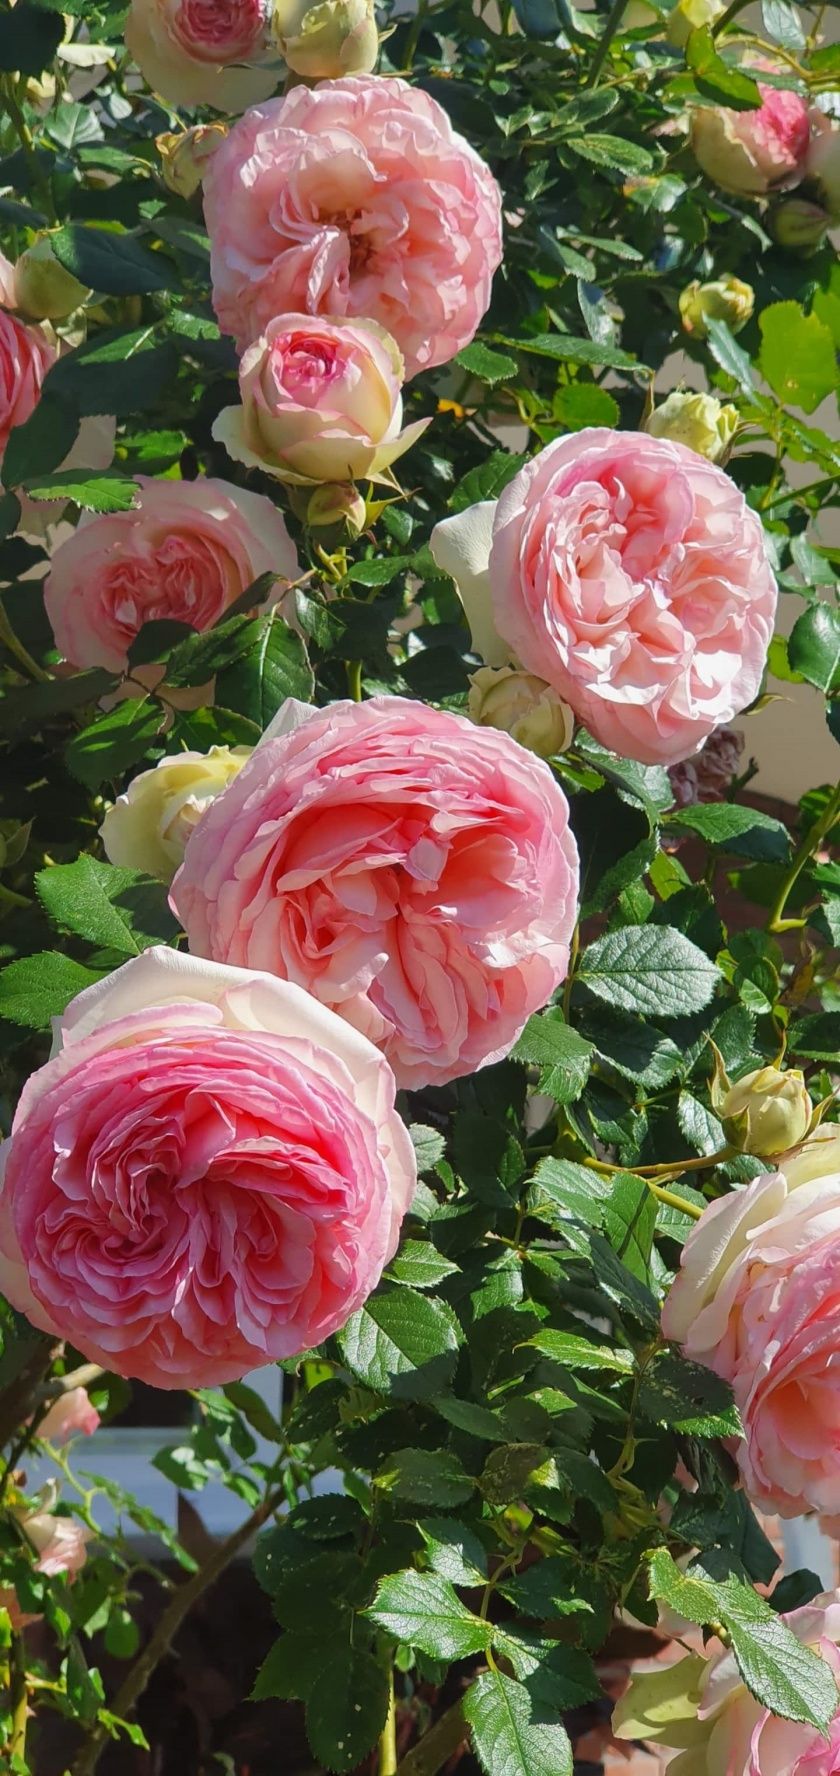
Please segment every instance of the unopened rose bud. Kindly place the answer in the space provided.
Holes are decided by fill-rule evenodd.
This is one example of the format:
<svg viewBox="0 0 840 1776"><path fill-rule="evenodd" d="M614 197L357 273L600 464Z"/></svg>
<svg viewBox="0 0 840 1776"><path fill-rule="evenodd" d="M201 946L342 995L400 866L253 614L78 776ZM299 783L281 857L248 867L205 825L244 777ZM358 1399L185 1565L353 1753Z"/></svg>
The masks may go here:
<svg viewBox="0 0 840 1776"><path fill-rule="evenodd" d="M702 393L674 391L645 421L643 429L652 436L666 438L689 447L712 462L719 463L726 458L739 423L739 414L734 406L721 404L714 396Z"/></svg>
<svg viewBox="0 0 840 1776"><path fill-rule="evenodd" d="M840 220L840 129L816 106L810 112L813 132L805 164L805 179L817 202L824 208L832 222Z"/></svg>
<svg viewBox="0 0 840 1776"><path fill-rule="evenodd" d="M566 750L571 743L574 721L572 712L551 687L538 677L525 671L509 667L495 668L483 667L471 675L467 712L474 722L506 732L521 745L542 758L550 758Z"/></svg>
<svg viewBox="0 0 840 1776"><path fill-rule="evenodd" d="M724 0L680 0L669 15L667 30L667 38L671 45L677 48L684 48L692 31L705 26L710 26L721 16L725 9Z"/></svg>
<svg viewBox="0 0 840 1776"><path fill-rule="evenodd" d="M372 0L286 0L276 0L272 28L280 51L288 67L305 79L334 78L373 71L378 54L379 40Z"/></svg>
<svg viewBox="0 0 840 1776"><path fill-rule="evenodd" d="M227 126L220 123L198 125L180 132L165 132L154 138L161 161L161 176L166 187L176 195L188 200L199 188L208 162L227 134Z"/></svg>
<svg viewBox="0 0 840 1776"><path fill-rule="evenodd" d="M781 246L791 251L807 255L820 246L830 225L831 218L821 205L799 197L791 197L776 205L768 217L768 228L774 240Z"/></svg>
<svg viewBox="0 0 840 1776"><path fill-rule="evenodd" d="M720 1107L720 1115L727 1140L740 1150L762 1158L772 1158L788 1151L804 1140L812 1120L813 1107L800 1069L785 1071L768 1065L746 1075L729 1088Z"/></svg>
<svg viewBox="0 0 840 1776"><path fill-rule="evenodd" d="M329 483L317 488L311 495L306 506L306 523L310 529L340 525L344 525L353 539L361 535L366 523L366 502L352 483Z"/></svg>
<svg viewBox="0 0 840 1776"><path fill-rule="evenodd" d="M121 867L140 869L169 883L182 863L188 839L209 805L229 784L250 756L251 748L214 746L205 754L187 752L163 758L154 768L139 774L106 814L99 832L109 861Z"/></svg>
<svg viewBox="0 0 840 1776"><path fill-rule="evenodd" d="M91 294L91 290L82 285L76 277L59 263L54 254L49 235L44 234L22 253L15 266L15 292L16 306L28 317L35 320L62 319L81 306Z"/></svg>
<svg viewBox="0 0 840 1776"><path fill-rule="evenodd" d="M695 333L701 338L705 337L709 320L722 320L734 335L748 322L753 312L755 297L751 286L731 274L727 274L705 284L695 280L682 291L679 298L679 310L684 329L690 333Z"/></svg>

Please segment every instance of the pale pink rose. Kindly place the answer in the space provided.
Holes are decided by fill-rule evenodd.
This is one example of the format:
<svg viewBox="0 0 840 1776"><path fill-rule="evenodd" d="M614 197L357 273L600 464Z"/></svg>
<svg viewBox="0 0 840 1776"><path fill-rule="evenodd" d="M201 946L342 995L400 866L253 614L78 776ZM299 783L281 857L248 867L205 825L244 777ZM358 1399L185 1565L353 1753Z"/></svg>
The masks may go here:
<svg viewBox="0 0 840 1776"><path fill-rule="evenodd" d="M410 374L447 361L472 339L489 302L492 278L501 258L501 196L493 176L432 97L397 78L356 76L295 88L284 97L250 110L238 122L211 161L204 179L205 216L211 240L214 302L221 326L243 347L261 335L277 315L305 313L370 317L394 336Z"/></svg>
<svg viewBox="0 0 840 1776"><path fill-rule="evenodd" d="M836 1382L840 1336L840 1130L826 1124L797 1151L785 1157L781 1171L765 1175L709 1206L686 1242L679 1271L662 1311L663 1333L681 1345L687 1355L714 1370L731 1383L746 1434L735 1450L747 1491L762 1507L789 1517L813 1509L833 1515L840 1511L840 1402Z"/></svg>
<svg viewBox="0 0 840 1776"><path fill-rule="evenodd" d="M136 476L140 490L136 507L111 515L83 514L74 534L55 551L45 586L45 605L59 652L76 667L100 666L116 672L125 669L128 649L145 621L166 618L190 624L199 632L211 628L259 575L272 570L279 576L268 602L276 602L299 572L297 556L282 516L267 498L215 478L186 482Z"/></svg>
<svg viewBox="0 0 840 1776"><path fill-rule="evenodd" d="M271 44L269 32L270 0L132 0L125 26L125 44L150 87L173 105L210 105L220 110L236 112L267 97L275 90L280 70L278 54Z"/></svg>
<svg viewBox="0 0 840 1776"><path fill-rule="evenodd" d="M80 1386L64 1392L55 1400L37 1426L37 1435L44 1440L61 1445L77 1434L92 1435L100 1425L100 1415L92 1404L84 1387Z"/></svg>
<svg viewBox="0 0 840 1776"><path fill-rule="evenodd" d="M212 431L234 459L290 483L339 483L364 478L379 479L431 423L423 418L402 430L402 399L403 361L395 342L375 323L366 320L342 321L286 314L271 322L264 336L246 350L240 364L240 406L222 410Z"/></svg>
<svg viewBox="0 0 840 1776"><path fill-rule="evenodd" d="M793 91L772 87L759 82L762 105L757 109L739 111L717 106L695 108L691 118L691 147L702 170L722 188L739 195L760 195L796 182L803 175L810 137L809 103ZM761 62L760 67L772 68L772 64ZM755 66L744 71L756 74Z"/></svg>
<svg viewBox="0 0 840 1776"><path fill-rule="evenodd" d="M368 1297L395 1248L416 1175L411 1141L394 1108L395 1080L378 1051L344 1021L297 987L254 972L225 968L158 947L147 951L78 996L57 1022L57 1053L25 1085L7 1144L0 1200L0 1290L37 1325L57 1334L109 1369L163 1388L216 1385L322 1342Z"/></svg>
<svg viewBox="0 0 840 1776"><path fill-rule="evenodd" d="M739 1674L734 1654L712 1638L705 1654L697 1652L667 1667L631 1676L630 1686L613 1711L613 1733L620 1739L634 1739L671 1748L664 1764L669 1776L836 1776L840 1769L840 1714L834 1717L827 1740L811 1725L775 1716L749 1692ZM798 1641L821 1655L840 1685L840 1590L818 1596L810 1603L781 1617Z"/></svg>
<svg viewBox="0 0 840 1776"><path fill-rule="evenodd" d="M545 1004L566 973L577 902L577 852L568 827L568 803L547 766L503 734L412 701L380 696L366 703L337 702L321 710L281 710L280 733L268 732L241 773L208 810L190 840L171 895L194 952L265 969L305 986L383 1047L402 1086L449 1081L506 1055L530 1014Z"/></svg>
<svg viewBox="0 0 840 1776"><path fill-rule="evenodd" d="M815 106L809 111L812 133L805 164L805 177L815 188L821 202L832 221L836 222L840 215L840 130L836 122Z"/></svg>
<svg viewBox="0 0 840 1776"><path fill-rule="evenodd" d="M2 304L14 304L14 268L4 258L0 270L0 461L4 454L12 429L28 420L37 405L45 375L57 358L57 350L39 325L25 323L14 316Z"/></svg>
<svg viewBox="0 0 840 1776"><path fill-rule="evenodd" d="M483 503L436 526L431 552L457 580L476 647L493 666L512 658L553 686L602 745L641 762L671 764L697 750L712 731L748 705L759 691L778 596L760 523L726 473L683 445L641 434L594 428L556 440L523 467L495 504Z"/></svg>
<svg viewBox="0 0 840 1776"><path fill-rule="evenodd" d="M93 1533L73 1517L56 1515L48 1510L14 1506L13 1513L27 1542L35 1555L34 1568L50 1578L64 1572L70 1583L86 1563L88 1541ZM0 1606L8 1611L15 1632L40 1619L38 1615L21 1611L15 1591L9 1587L0 1587Z"/></svg>

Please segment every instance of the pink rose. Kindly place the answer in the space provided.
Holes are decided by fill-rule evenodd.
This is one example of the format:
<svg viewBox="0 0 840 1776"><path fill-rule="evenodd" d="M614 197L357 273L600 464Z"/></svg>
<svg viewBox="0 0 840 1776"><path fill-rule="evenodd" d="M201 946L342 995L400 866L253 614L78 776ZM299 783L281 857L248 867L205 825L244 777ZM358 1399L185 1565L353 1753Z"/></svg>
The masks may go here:
<svg viewBox="0 0 840 1776"><path fill-rule="evenodd" d="M204 181L205 216L211 240L214 301L220 323L244 348L278 315L304 313L371 317L391 334L402 351L408 374L445 362L472 339L489 302L492 277L501 259L501 195L492 175L431 96L399 79L359 75L295 88L283 98L252 109L236 124L210 163Z"/></svg>
<svg viewBox="0 0 840 1776"><path fill-rule="evenodd" d="M30 416L38 403L44 378L57 357L57 352L39 326L26 324L0 306L0 461L13 428L24 423ZM14 304L14 268L4 258L0 267L0 303Z"/></svg>
<svg viewBox="0 0 840 1776"><path fill-rule="evenodd" d="M642 434L592 428L555 441L524 466L495 504L483 503L436 526L431 552L457 580L476 647L491 666L512 658L553 686L597 739L614 752L648 763L677 763L752 701L759 689L775 613L776 589L760 523L726 473L684 446Z"/></svg>
<svg viewBox="0 0 840 1776"><path fill-rule="evenodd" d="M531 1013L544 1004L565 975L576 912L578 871L566 800L547 766L499 731L477 728L462 717L393 696L362 703L338 702L321 711L287 704L235 781L210 807L189 841L171 901L186 928L193 952L260 967L305 986L383 1047L401 1085L416 1087L457 1077L505 1056Z"/></svg>
<svg viewBox="0 0 840 1776"><path fill-rule="evenodd" d="M78 996L57 1022L58 1052L25 1085L7 1144L0 1200L0 1288L37 1326L60 1335L107 1368L162 1388L216 1385L322 1342L367 1298L392 1255L415 1182L414 1150L394 1107L394 1078L376 1048L297 986L157 948L147 951Z"/></svg>
<svg viewBox="0 0 840 1776"><path fill-rule="evenodd" d="M830 1776L840 1770L840 1716L835 1716L827 1741L812 1725L792 1721L773 1714L749 1692L742 1680L733 1654L712 1638L706 1654L696 1653L655 1671L632 1674L629 1688L613 1712L613 1733L620 1739L640 1740L670 1748L665 1767L672 1775L697 1776ZM817 1597L810 1603L781 1617L799 1642L822 1655L840 1685L840 1590Z"/></svg>
<svg viewBox="0 0 840 1776"><path fill-rule="evenodd" d="M808 149L805 168L805 177L814 187L822 205L834 223L840 216L840 129L834 121L815 105L808 114L813 131Z"/></svg>
<svg viewBox="0 0 840 1776"><path fill-rule="evenodd" d="M717 106L694 108L691 119L691 147L702 170L723 189L739 195L763 195L773 189L794 183L802 176L810 138L810 123L808 102L795 92L758 83L763 104L757 109L739 111ZM755 66L744 71L756 74ZM759 65L772 69L769 62Z"/></svg>
<svg viewBox="0 0 840 1776"><path fill-rule="evenodd" d="M267 97L276 89L280 61L269 40L269 0L132 0L125 28L125 44L150 87L173 105L210 105L220 110L236 112ZM260 65L273 59L275 66Z"/></svg>
<svg viewBox="0 0 840 1776"><path fill-rule="evenodd" d="M825 1124L799 1150L784 1158L782 1171L762 1177L710 1205L687 1240L677 1276L662 1311L664 1335L680 1344L687 1355L711 1368L731 1383L746 1435L736 1451L747 1492L763 1507L789 1518L811 1509L831 1514L840 1512L840 1413L837 1402L836 1372L840 1353L840 1129Z"/></svg>
<svg viewBox="0 0 840 1776"><path fill-rule="evenodd" d="M92 1435L100 1425L100 1415L90 1401L85 1388L80 1386L63 1393L55 1400L37 1426L37 1435L44 1440L61 1445L77 1434Z"/></svg>
<svg viewBox="0 0 840 1776"><path fill-rule="evenodd" d="M267 498L215 479L182 482L136 476L140 489L136 507L111 515L83 514L74 534L55 551L45 586L45 603L59 652L76 667L100 666L116 672L126 668L128 648L145 621L163 618L182 620L201 632L214 625L227 609L263 572L274 571L279 577L269 602L275 602L300 569L283 517Z"/></svg>
<svg viewBox="0 0 840 1776"><path fill-rule="evenodd" d="M56 1516L49 1510L21 1506L14 1507L12 1513L33 1553L35 1570L51 1577L64 1572L70 1582L85 1564L87 1553L86 1545L93 1533L71 1516ZM22 1612L14 1588L0 1586L0 1606L8 1611L15 1632L40 1619L36 1614Z"/></svg>
<svg viewBox="0 0 840 1776"><path fill-rule="evenodd" d="M346 482L364 477L379 479L428 426L429 419L420 419L401 431L403 362L395 342L375 323L366 320L342 321L286 314L270 323L264 336L246 350L240 364L240 407L225 408L214 423L213 434L236 460L287 482Z"/></svg>

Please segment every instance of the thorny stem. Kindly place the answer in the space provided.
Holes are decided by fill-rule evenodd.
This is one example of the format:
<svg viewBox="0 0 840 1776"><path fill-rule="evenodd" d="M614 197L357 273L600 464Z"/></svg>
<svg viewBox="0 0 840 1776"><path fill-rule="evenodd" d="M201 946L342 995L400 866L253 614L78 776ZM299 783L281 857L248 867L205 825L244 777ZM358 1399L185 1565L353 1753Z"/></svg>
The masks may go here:
<svg viewBox="0 0 840 1776"><path fill-rule="evenodd" d="M584 87L596 86L611 44L619 28L628 0L613 0L613 4L607 18L603 32L586 75Z"/></svg>
<svg viewBox="0 0 840 1776"><path fill-rule="evenodd" d="M25 1756L26 1742L28 1701L25 1651L22 1635L13 1632L9 1652L9 1698L11 1718L11 1730L8 1745L11 1760L17 1756L22 1762Z"/></svg>
<svg viewBox="0 0 840 1776"><path fill-rule="evenodd" d="M41 168L32 134L16 95L14 75L10 74L0 78L0 90L5 101L9 116L31 172L33 187L48 220L54 224L57 218L50 188Z"/></svg>
<svg viewBox="0 0 840 1776"><path fill-rule="evenodd" d="M389 1655L387 1671L388 1681L388 1707L385 1721L378 1741L378 1776L396 1776L397 1765L396 1721L396 1708L393 1659Z"/></svg>
<svg viewBox="0 0 840 1776"><path fill-rule="evenodd" d="M351 660L346 663L346 672L348 684L348 692L353 701L362 702L362 663L358 660Z"/></svg>
<svg viewBox="0 0 840 1776"><path fill-rule="evenodd" d="M840 815L840 783L838 783L822 814L810 829L795 855L792 863L782 882L768 920L767 929L769 933L780 933L793 929L800 929L807 924L807 920L801 918L785 919L784 912L787 900L800 875Z"/></svg>
<svg viewBox="0 0 840 1776"><path fill-rule="evenodd" d="M184 1620L200 1597L245 1547L253 1535L285 1501L285 1490L280 1486L269 1494L237 1531L216 1547L202 1568L174 1592L147 1644L132 1666L114 1699L110 1712L121 1721L130 1715ZM108 1730L99 1722L93 1729L70 1769L69 1776L93 1776L100 1756L109 1738Z"/></svg>
<svg viewBox="0 0 840 1776"><path fill-rule="evenodd" d="M37 663L17 637L9 621L7 614L0 602L0 640L22 669L28 676L38 682L49 682L50 674Z"/></svg>

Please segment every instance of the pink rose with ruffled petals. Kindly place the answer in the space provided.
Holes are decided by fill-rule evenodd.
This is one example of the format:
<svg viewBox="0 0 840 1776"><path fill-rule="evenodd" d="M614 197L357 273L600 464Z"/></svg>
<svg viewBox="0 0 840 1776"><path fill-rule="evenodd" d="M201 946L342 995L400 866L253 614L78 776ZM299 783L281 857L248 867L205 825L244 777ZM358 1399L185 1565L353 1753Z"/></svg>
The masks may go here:
<svg viewBox="0 0 840 1776"><path fill-rule="evenodd" d="M613 1733L620 1739L641 1740L671 1749L664 1766L672 1776L836 1776L840 1771L840 1715L835 1715L825 1738L813 1725L776 1716L749 1692L739 1673L734 1653L712 1638L703 1654L695 1653L653 1672L632 1673L629 1689L620 1699L613 1714ZM820 1655L840 1686L840 1590L815 1597L811 1603L780 1617L798 1641Z"/></svg>
<svg viewBox="0 0 840 1776"><path fill-rule="evenodd" d="M683 445L646 435L593 428L556 440L523 467L494 505L485 502L438 524L431 539L432 553L458 583L476 647L493 666L512 658L553 686L600 743L625 757L669 765L696 751L711 732L747 706L758 693L772 631L777 595L760 522L725 472Z"/></svg>
<svg viewBox="0 0 840 1776"><path fill-rule="evenodd" d="M680 1344L688 1356L710 1367L731 1383L744 1427L744 1440L735 1451L748 1493L765 1508L788 1518L813 1509L829 1514L840 1513L840 1402L836 1381L840 1341L840 1130L825 1124L797 1151L786 1157L779 1173L769 1174L709 1205L684 1246L680 1269L662 1310L664 1335Z"/></svg>
<svg viewBox="0 0 840 1776"><path fill-rule="evenodd" d="M61 1336L107 1368L162 1388L216 1385L322 1342L368 1297L393 1253L416 1179L413 1148L394 1107L394 1076L376 1049L345 1022L296 986L258 973L225 968L162 948L148 950L78 996L58 1021L59 1053L27 1081L5 1150L0 1206L0 1288L37 1326Z"/></svg>
<svg viewBox="0 0 840 1776"><path fill-rule="evenodd" d="M261 65L279 59L269 37L270 5L267 0L132 0L125 28L125 44L151 88L174 105L210 105L220 110L236 112L269 96L276 88L280 68Z"/></svg>
<svg viewBox="0 0 840 1776"><path fill-rule="evenodd" d="M92 1404L84 1387L80 1386L69 1390L58 1397L38 1424L37 1433L40 1438L56 1444L63 1444L77 1434L92 1435L100 1425L100 1415Z"/></svg>
<svg viewBox="0 0 840 1776"><path fill-rule="evenodd" d="M741 195L760 195L795 182L803 176L810 141L811 127L808 101L793 91L757 83L763 104L757 109L738 111L723 107L698 107L692 111L690 144L701 169L723 189ZM755 65L744 71L755 73ZM758 66L772 68L769 62Z"/></svg>
<svg viewBox="0 0 840 1776"><path fill-rule="evenodd" d="M548 767L504 734L409 700L381 696L363 704L338 702L321 711L286 705L276 733L269 731L232 785L212 804L190 839L171 897L194 952L272 971L307 988L382 1045L402 1086L445 1082L505 1056L531 1013L545 1004L566 973L577 902L577 852L568 827L568 804Z"/></svg>
<svg viewBox="0 0 840 1776"><path fill-rule="evenodd" d="M6 448L11 430L28 419L37 405L45 375L57 358L57 351L38 325L24 323L0 305L0 461ZM0 270L0 303L14 304L14 268L4 258Z"/></svg>
<svg viewBox="0 0 840 1776"><path fill-rule="evenodd" d="M403 354L408 375L447 361L472 339L489 302L492 278L501 258L501 196L493 176L432 97L397 78L355 76L295 88L284 97L246 112L213 157L204 180L205 214L212 247L211 264L215 307L221 325L244 348L280 314L317 314L369 317L393 336Z"/></svg>
<svg viewBox="0 0 840 1776"><path fill-rule="evenodd" d="M45 605L59 651L76 667L100 666L113 671L123 671L131 643L145 622L164 618L182 621L200 632L210 628L260 575L271 570L279 576L269 601L274 604L300 572L296 552L281 515L267 498L215 478L186 482L135 476L140 490L136 507L110 515L83 514L74 534L56 550L45 585Z"/></svg>

